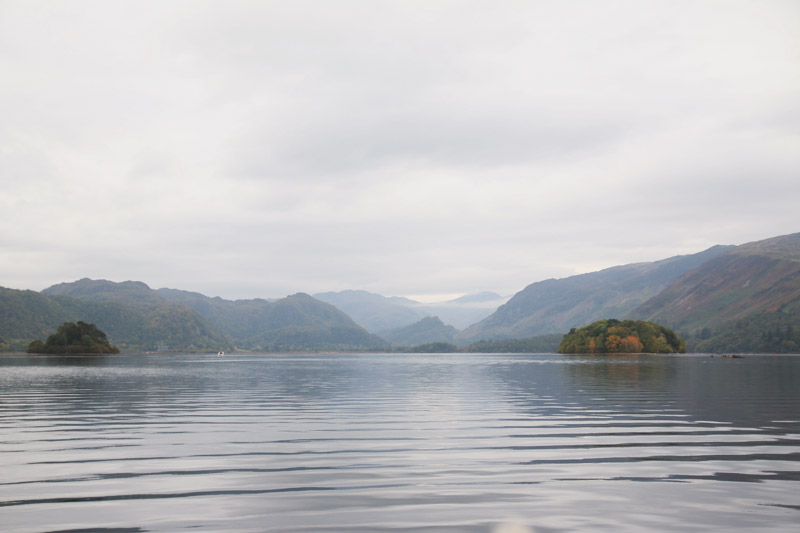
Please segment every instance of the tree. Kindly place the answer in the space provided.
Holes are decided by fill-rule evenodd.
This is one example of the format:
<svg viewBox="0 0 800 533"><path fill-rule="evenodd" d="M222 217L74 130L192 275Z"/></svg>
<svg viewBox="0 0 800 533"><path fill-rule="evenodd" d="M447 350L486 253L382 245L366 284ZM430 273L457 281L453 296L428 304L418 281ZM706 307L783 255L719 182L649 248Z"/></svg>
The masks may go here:
<svg viewBox="0 0 800 533"><path fill-rule="evenodd" d="M671 353L678 352L682 353L686 351L685 341L679 338L672 330L651 322L627 320L603 319L571 331L563 337L558 349L558 353Z"/></svg>
<svg viewBox="0 0 800 533"><path fill-rule="evenodd" d="M78 321L77 323L67 322L61 324L56 332L48 337L46 343L36 339L28 347L28 353L60 354L112 354L119 353L119 348L111 345L107 338L105 333L100 330L93 324Z"/></svg>

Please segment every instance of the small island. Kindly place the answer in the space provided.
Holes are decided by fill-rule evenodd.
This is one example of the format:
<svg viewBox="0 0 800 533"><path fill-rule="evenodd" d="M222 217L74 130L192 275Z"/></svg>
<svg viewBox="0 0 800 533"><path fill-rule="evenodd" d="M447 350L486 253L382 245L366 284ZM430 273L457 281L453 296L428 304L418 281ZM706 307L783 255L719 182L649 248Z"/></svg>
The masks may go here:
<svg viewBox="0 0 800 533"><path fill-rule="evenodd" d="M116 354L120 353L120 349L110 344L105 333L100 330L93 324L78 321L77 323L66 322L59 326L57 332L49 336L45 342L38 340L34 341L28 346L27 353L32 354Z"/></svg>
<svg viewBox="0 0 800 533"><path fill-rule="evenodd" d="M686 342L677 336L672 330L654 323L643 321L608 319L603 319L577 329L573 328L563 338L558 348L558 353L567 354L637 353L686 353Z"/></svg>

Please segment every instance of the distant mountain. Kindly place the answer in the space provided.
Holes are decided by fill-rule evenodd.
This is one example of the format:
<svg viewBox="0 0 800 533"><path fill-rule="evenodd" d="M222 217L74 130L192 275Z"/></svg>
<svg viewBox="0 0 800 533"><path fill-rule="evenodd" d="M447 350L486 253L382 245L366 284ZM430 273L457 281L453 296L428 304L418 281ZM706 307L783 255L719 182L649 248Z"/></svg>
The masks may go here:
<svg viewBox="0 0 800 533"><path fill-rule="evenodd" d="M464 328L479 321L488 316L508 299L492 292L483 292L467 295L448 301L429 303L423 303L401 297L387 297L365 291L347 290L339 292L330 292L315 294L315 298L334 305L346 313L357 323L369 331L378 334L410 325L426 317L438 316L444 323L459 328Z"/></svg>
<svg viewBox="0 0 800 533"><path fill-rule="evenodd" d="M630 312L629 317L658 322L705 341L706 348L723 347L733 350L738 346L743 350L749 351L760 345L764 351L783 351L780 344L785 340L790 340L785 329L794 324L800 334L800 233L740 245L713 258L678 279L663 291ZM730 339L737 337L733 327L737 322L739 331L749 330L748 337L771 334L776 327L774 342L752 342L753 338L730 344ZM725 336L712 342L710 338L719 335Z"/></svg>
<svg viewBox="0 0 800 533"><path fill-rule="evenodd" d="M438 342L452 343L458 331L454 327L445 325L438 317L427 317L415 323L398 329L380 333L380 337L395 345L406 346L413 346Z"/></svg>
<svg viewBox="0 0 800 533"><path fill-rule="evenodd" d="M319 301L306 294L300 293L273 302L265 315L265 320L257 326L257 331L243 339L248 346L271 350L292 349L334 349L375 348L385 346L385 341L363 329L344 313L332 305Z"/></svg>
<svg viewBox="0 0 800 533"><path fill-rule="evenodd" d="M445 303L460 305L480 304L484 304L489 301L493 304L498 301L505 299L502 296L494 292L486 291L470 294L469 294L456 298Z"/></svg>
<svg viewBox="0 0 800 533"><path fill-rule="evenodd" d="M630 264L561 279L551 279L531 284L511 298L508 302L487 318L461 332L458 337L459 341L464 342L489 339L525 338L550 333L563 333L574 327L578 327L602 318L623 317L640 305L657 294L682 275L731 248L727 246L716 246L697 254L678 256L654 262Z"/></svg>
<svg viewBox="0 0 800 533"><path fill-rule="evenodd" d="M395 329L409 325L418 321L426 316L423 312L410 308L417 303L405 298L387 297L365 291L355 290L347 290L339 292L328 292L315 294L314 298L333 305L343 311L357 323L371 333L375 333Z"/></svg>
<svg viewBox="0 0 800 533"><path fill-rule="evenodd" d="M60 284L44 290L43 294L57 300L67 298L89 306L111 306L115 314L128 313L126 318L108 325L108 319L101 314L95 317L98 327L107 331L110 337L118 342L115 332L119 333L128 344L143 346L155 345L185 350L185 337L204 340L203 347L234 346L245 349L264 350L350 349L360 347L380 347L386 345L385 341L368 333L335 307L303 294L298 294L273 302L260 299L231 301L218 298L211 298L198 293L171 289L152 290L145 283L82 279L76 282ZM116 322L127 324L129 329L150 334L137 336L131 331L117 331Z"/></svg>
<svg viewBox="0 0 800 533"><path fill-rule="evenodd" d="M411 307L430 316L438 316L444 323L449 324L459 329L463 329L488 317L502 305L508 301L508 297L504 297L494 292L478 292L480 293L469 294L452 300L433 303L419 303Z"/></svg>

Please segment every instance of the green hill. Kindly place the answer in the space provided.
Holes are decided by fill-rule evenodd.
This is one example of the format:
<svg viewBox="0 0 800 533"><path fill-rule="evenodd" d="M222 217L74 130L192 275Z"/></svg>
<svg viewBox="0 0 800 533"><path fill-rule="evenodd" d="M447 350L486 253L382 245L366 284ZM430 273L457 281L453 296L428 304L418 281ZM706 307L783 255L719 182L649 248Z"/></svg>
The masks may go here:
<svg viewBox="0 0 800 533"><path fill-rule="evenodd" d="M301 350L375 348L386 346L386 342L379 337L370 334L354 322L344 313L332 305L321 302L304 293L299 293L272 303L264 315L265 319L253 333L243 340L247 346L268 350Z"/></svg>
<svg viewBox="0 0 800 533"><path fill-rule="evenodd" d="M44 338L60 324L73 319L73 314L57 302L37 292L28 290L17 290L0 287L0 349L7 350L24 351L30 342L36 339Z"/></svg>
<svg viewBox="0 0 800 533"><path fill-rule="evenodd" d="M458 331L452 326L447 326L437 317L426 317L419 321L408 326L381 333L381 337L396 345L409 346L413 346L438 342L445 343L453 343L456 335Z"/></svg>
<svg viewBox="0 0 800 533"><path fill-rule="evenodd" d="M71 283L62 283L46 289L41 293L68 310L72 320L79 319L97 324L118 346L128 350L212 350L225 349L232 346L232 340L197 313L187 307L174 304L166 300L142 282L128 281L118 283L105 280L93 280L85 278Z"/></svg>

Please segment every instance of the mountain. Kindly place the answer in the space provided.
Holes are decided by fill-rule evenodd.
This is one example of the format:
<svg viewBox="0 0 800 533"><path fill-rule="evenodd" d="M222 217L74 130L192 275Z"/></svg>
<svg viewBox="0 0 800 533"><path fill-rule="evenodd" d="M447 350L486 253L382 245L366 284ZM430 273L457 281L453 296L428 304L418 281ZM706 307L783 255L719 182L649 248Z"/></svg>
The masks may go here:
<svg viewBox="0 0 800 533"><path fill-rule="evenodd" d="M748 338L778 328L774 342L755 343L744 339L735 344L749 351L760 345L764 351L782 351L780 342L788 339L785 328L795 325L800 327L800 233L796 233L741 245L711 259L678 279L662 292L631 311L629 317L658 322L708 341L714 336L724 335L724 339L704 343L709 347L736 349L727 341L737 336L732 325L738 323L740 331L751 328Z"/></svg>
<svg viewBox="0 0 800 533"><path fill-rule="evenodd" d="M445 325L438 317L426 317L415 323L405 327L381 333L380 337L395 345L408 346L413 346L438 342L452 343L458 331L454 327Z"/></svg>
<svg viewBox="0 0 800 533"><path fill-rule="evenodd" d="M145 283L136 281L113 282L106 280L96 280L84 278L78 281L58 284L43 290L42 294L49 296L65 296L95 302L109 302L122 303L142 309L151 309L164 303L162 298Z"/></svg>
<svg viewBox="0 0 800 533"><path fill-rule="evenodd" d="M463 296L452 300L432 303L423 303L401 297L387 297L365 291L346 290L338 292L330 292L315 294L315 298L334 305L346 313L357 323L372 333L380 334L413 324L425 317L437 316L446 324L459 328L464 328L487 317L508 299L492 292L482 292Z"/></svg>
<svg viewBox="0 0 800 533"><path fill-rule="evenodd" d="M343 349L381 347L386 345L384 340L367 332L344 313L332 305L319 301L304 293L299 293L272 303L264 312L264 320L258 324L256 330L252 331L243 339L247 346L268 350Z"/></svg>
<svg viewBox="0 0 800 533"><path fill-rule="evenodd" d="M107 333L114 343L126 349L214 350L230 346L232 341L197 313L183 306L173 304L165 300L144 283L135 281L115 282L85 278L74 282L55 285L42 291L42 295L56 302L69 311L72 321L77 319L95 324Z"/></svg>
<svg viewBox="0 0 800 533"><path fill-rule="evenodd" d="M91 312L91 318L117 342L119 334L127 344L142 346L160 345L177 349L186 349L185 338L193 338L203 341L202 348L214 348L234 345L243 349L266 350L346 349L358 347L380 347L386 345L385 341L368 333L335 307L301 293L273 302L261 299L231 301L220 298L211 298L198 293L171 289L153 290L142 282L128 281L119 283L103 280L83 279L75 282L59 284L44 290L43 294L67 305L75 306L74 301L80 302L88 313L92 307L105 306L110 315L128 314L124 319L109 321L110 317ZM133 331L119 331L118 327L124 323Z"/></svg>
<svg viewBox="0 0 800 533"><path fill-rule="evenodd" d="M408 299L396 297L392 298L358 290L347 290L338 292L328 292L315 294L314 298L333 305L345 313L366 330L373 333L395 329L409 325L418 321L427 315L410 307L417 303Z"/></svg>
<svg viewBox="0 0 800 533"><path fill-rule="evenodd" d="M7 350L25 350L30 342L35 339L44 339L63 322L69 321L72 316L69 310L64 308L57 302L35 291L10 289L0 287L0 349Z"/></svg>
<svg viewBox="0 0 800 533"><path fill-rule="evenodd" d="M678 256L654 262L630 264L561 279L551 279L531 284L515 295L490 316L461 332L458 337L460 342L488 339L523 338L550 333L564 333L570 329L607 317L622 317L657 294L682 275L733 247L715 246L697 254Z"/></svg>

